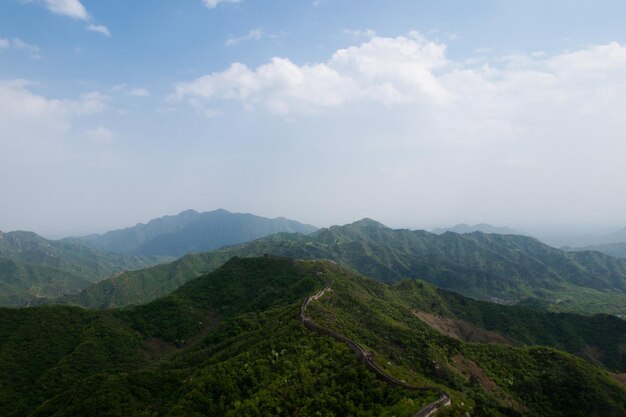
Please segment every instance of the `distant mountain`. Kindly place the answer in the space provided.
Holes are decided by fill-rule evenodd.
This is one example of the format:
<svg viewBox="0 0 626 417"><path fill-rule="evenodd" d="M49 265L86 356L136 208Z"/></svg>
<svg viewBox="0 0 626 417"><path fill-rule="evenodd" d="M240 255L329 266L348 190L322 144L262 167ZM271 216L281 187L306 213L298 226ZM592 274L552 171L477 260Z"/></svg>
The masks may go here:
<svg viewBox="0 0 626 417"><path fill-rule="evenodd" d="M451 232L461 234L466 234L476 232L480 232L490 234L518 235L524 235L524 233L519 232L513 229L506 227L498 227L487 224L482 223L471 226L466 224L459 224L455 226L448 228L439 228L431 230L431 233L438 234L442 234L446 232Z"/></svg>
<svg viewBox="0 0 626 417"><path fill-rule="evenodd" d="M173 293L145 305L117 310L94 311L63 306L0 310L0 415L5 416L241 416L410 416L446 392L452 400L441 416L538 417L626 416L626 390L617 382L626 376L609 373L626 371L626 322L606 314L592 317L547 313L471 300L411 279L388 286L327 261L296 261L284 258L266 257L262 258L233 258L215 271L188 282ZM301 305L312 294L323 294L310 302L305 312L309 325L303 325ZM352 233L372 234L372 230L357 225L350 228ZM367 362L357 355L357 346L367 353ZM406 383L422 389L404 389Z"/></svg>
<svg viewBox="0 0 626 417"><path fill-rule="evenodd" d="M619 258L626 259L626 242L619 242L621 243L604 244L600 245L596 245L581 247L563 247L562 249L566 251L574 251L578 252L583 251L595 251L600 252L607 255Z"/></svg>
<svg viewBox="0 0 626 417"><path fill-rule="evenodd" d="M626 227L623 228L615 232L607 234L602 237L603 243L619 243L626 242Z"/></svg>
<svg viewBox="0 0 626 417"><path fill-rule="evenodd" d="M99 280L125 270L145 268L171 259L151 256L134 256L105 252L74 243L48 240L31 232L18 231L6 233L0 232L0 305L7 306L27 305L43 297L58 297L64 294L76 292Z"/></svg>
<svg viewBox="0 0 626 417"><path fill-rule="evenodd" d="M626 243L626 227L609 233L603 232L589 233L585 234L549 233L537 234L537 237L541 240L552 246L570 249L571 248L576 248L580 249L589 248L594 251L594 247L622 243Z"/></svg>
<svg viewBox="0 0 626 417"><path fill-rule="evenodd" d="M189 255L172 264L157 266L149 270L129 272L101 282L62 301L96 308L120 306L147 301L166 294L185 282L213 269L233 256L258 256L267 253L305 259L331 259L349 268L388 283L404 278L419 278L443 288L475 298L513 304L521 302L554 310L588 313L608 313L626 315L626 261L621 260L595 252L568 253L546 245L533 238L516 235L485 234L478 232L467 234L445 233L439 236L425 231L393 230L369 218L351 224L322 229L310 235L292 234L278 234L247 243L203 254ZM543 301L535 303L526 299Z"/></svg>
<svg viewBox="0 0 626 417"><path fill-rule="evenodd" d="M250 214L232 213L222 209L201 213L192 210L184 211L174 216L164 216L136 226L120 230L111 231L101 235L93 235L71 239L103 250L138 255L154 255L178 257L189 253L210 251L225 246L250 241L265 236L282 232L309 234L315 231L315 227L284 218L269 219Z"/></svg>

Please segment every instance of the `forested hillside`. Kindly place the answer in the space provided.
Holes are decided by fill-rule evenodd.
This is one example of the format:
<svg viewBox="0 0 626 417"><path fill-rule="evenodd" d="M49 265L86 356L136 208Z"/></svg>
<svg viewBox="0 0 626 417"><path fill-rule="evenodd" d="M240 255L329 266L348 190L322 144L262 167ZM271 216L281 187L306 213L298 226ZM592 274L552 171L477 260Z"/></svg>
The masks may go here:
<svg viewBox="0 0 626 417"><path fill-rule="evenodd" d="M45 297L51 298L79 291L100 280L114 274L129 270L145 268L172 259L166 257L126 255L101 251L78 244L45 239L35 233L17 231L19 232L0 233L0 306L19 306L34 303Z"/></svg>
<svg viewBox="0 0 626 417"><path fill-rule="evenodd" d="M216 271L188 282L172 294L142 306L118 310L91 311L74 307L46 306L23 309L0 309L0 414L8 416L41 416L116 415L131 416L188 415L277 416L316 415L410 416L437 397L436 392L409 391L386 383L364 366L344 342L312 332L300 323L300 306L306 297L328 286L331 290L309 306L309 315L317 323L353 339L370 351L386 372L413 385L442 389L449 393L453 403L439 415L524 416L620 416L626 414L626 392L604 368L552 348L522 346L524 341L516 340L513 345L471 342L444 333L419 317L419 313L440 314L478 323L483 306L456 300L426 284L407 280L390 287L326 261L301 261L267 258L234 258ZM555 316L546 314L540 319L549 324Z"/></svg>

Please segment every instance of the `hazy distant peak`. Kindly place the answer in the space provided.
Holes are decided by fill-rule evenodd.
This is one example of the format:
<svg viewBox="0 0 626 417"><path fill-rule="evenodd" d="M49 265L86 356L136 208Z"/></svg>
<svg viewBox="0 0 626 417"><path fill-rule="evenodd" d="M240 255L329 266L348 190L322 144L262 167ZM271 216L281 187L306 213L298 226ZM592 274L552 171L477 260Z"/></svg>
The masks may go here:
<svg viewBox="0 0 626 417"><path fill-rule="evenodd" d="M188 253L209 251L224 246L242 243L277 233L297 233L308 234L315 231L316 227L284 218L271 219L247 213L232 213L224 209L215 210L201 213L194 210L186 210L174 215L163 216L136 226L78 239L82 243L112 252L143 255L181 256Z"/></svg>
<svg viewBox="0 0 626 417"><path fill-rule="evenodd" d="M447 232L451 232L461 234L465 234L477 232L487 233L494 234L510 234L519 235L523 234L516 230L511 228L505 227L500 227L494 226L484 223L477 224L472 226L467 224L462 223L449 228L439 228L431 230L432 233L439 234L443 234Z"/></svg>

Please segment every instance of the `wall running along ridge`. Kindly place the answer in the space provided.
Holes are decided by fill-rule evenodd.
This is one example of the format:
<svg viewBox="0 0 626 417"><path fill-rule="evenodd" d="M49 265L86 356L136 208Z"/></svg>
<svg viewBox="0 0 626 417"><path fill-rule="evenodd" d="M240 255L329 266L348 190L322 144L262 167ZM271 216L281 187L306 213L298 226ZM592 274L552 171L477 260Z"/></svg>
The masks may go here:
<svg viewBox="0 0 626 417"><path fill-rule="evenodd" d="M437 400L425 406L411 417L428 417L434 414L443 406L449 406L451 402L449 395L437 387L426 386L422 387L415 387L397 379L383 370L377 365L371 352L366 351L361 345L343 335L318 325L311 320L306 314L306 310L310 302L317 300L322 297L325 293L331 290L329 286L315 294L307 297L303 302L301 306L300 318L302 322L307 328L320 334L332 337L347 344L359 357L365 365L377 375L381 379L392 385L400 387L406 390L436 392L440 396Z"/></svg>

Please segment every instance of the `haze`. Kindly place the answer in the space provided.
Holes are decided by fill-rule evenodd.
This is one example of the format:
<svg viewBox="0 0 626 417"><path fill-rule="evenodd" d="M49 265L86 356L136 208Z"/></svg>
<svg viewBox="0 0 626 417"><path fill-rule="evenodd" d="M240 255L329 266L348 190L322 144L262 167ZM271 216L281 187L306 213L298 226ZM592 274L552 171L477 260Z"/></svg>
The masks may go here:
<svg viewBox="0 0 626 417"><path fill-rule="evenodd" d="M272 217L283 216L320 226L350 222L368 216L394 227L420 228L482 222L528 230L555 228L595 229L626 226L626 163L626 50L625 3L617 1L532 1L516 5L486 1L463 4L451 1L354 2L333 0L293 1L212 0L168 1L7 0L0 3L0 230L31 230L51 236L100 232L192 208L200 211L220 208Z"/></svg>

